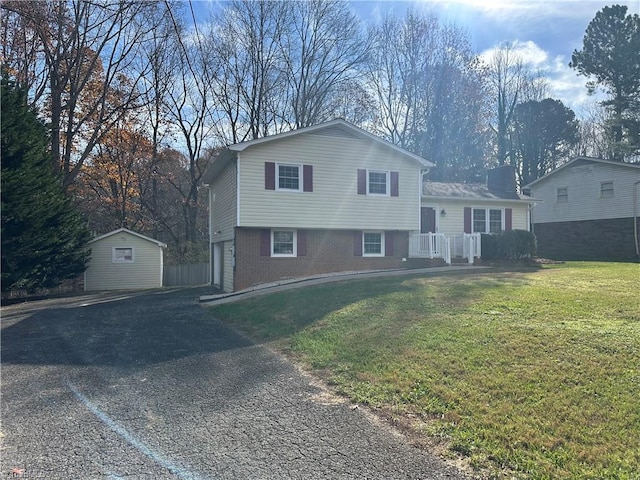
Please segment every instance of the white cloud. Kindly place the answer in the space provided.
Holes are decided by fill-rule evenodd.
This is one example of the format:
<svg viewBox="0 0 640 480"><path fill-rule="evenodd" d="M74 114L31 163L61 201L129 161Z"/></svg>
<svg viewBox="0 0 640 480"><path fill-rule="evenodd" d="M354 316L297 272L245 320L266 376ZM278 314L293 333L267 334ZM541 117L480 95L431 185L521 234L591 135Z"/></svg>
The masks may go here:
<svg viewBox="0 0 640 480"><path fill-rule="evenodd" d="M576 71L568 66L570 58L564 55L551 55L532 40L526 41L515 41L511 43L511 54L522 61L524 65L536 72L540 72L547 80L550 97L561 100L565 105L573 110L578 115L597 100L601 100L602 98L588 95L585 85L587 78L577 75ZM480 55L485 63L490 64L497 47L485 51Z"/></svg>

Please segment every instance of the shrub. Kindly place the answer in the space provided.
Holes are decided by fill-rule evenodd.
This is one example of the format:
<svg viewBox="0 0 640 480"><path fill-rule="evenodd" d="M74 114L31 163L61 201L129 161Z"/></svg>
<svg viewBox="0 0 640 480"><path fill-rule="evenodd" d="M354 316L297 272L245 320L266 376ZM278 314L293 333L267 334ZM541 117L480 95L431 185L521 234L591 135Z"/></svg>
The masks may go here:
<svg viewBox="0 0 640 480"><path fill-rule="evenodd" d="M531 232L520 230L513 230L509 231L504 231L497 235L489 234L482 234L481 239L482 257L491 260L518 260L535 256L537 247L535 235Z"/></svg>

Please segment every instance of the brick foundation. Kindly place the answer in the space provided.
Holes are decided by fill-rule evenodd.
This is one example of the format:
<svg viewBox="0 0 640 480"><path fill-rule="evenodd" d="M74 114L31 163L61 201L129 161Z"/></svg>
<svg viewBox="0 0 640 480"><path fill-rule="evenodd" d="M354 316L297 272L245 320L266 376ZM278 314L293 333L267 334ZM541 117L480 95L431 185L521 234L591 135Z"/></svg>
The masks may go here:
<svg viewBox="0 0 640 480"><path fill-rule="evenodd" d="M633 218L628 218L567 222L540 223L534 224L534 230L537 240L539 257L563 260L632 260L636 259L633 223ZM640 231L640 219L636 219L639 233Z"/></svg>
<svg viewBox="0 0 640 480"><path fill-rule="evenodd" d="M254 285L292 278L296 278L326 273L401 268L405 266L402 258L408 258L408 232L388 232L384 235L393 235L393 255L386 257L363 257L354 255L354 230L307 230L307 255L290 258L275 258L260 255L261 229L237 228L235 249L236 253L236 263L234 275L234 290L240 290Z"/></svg>

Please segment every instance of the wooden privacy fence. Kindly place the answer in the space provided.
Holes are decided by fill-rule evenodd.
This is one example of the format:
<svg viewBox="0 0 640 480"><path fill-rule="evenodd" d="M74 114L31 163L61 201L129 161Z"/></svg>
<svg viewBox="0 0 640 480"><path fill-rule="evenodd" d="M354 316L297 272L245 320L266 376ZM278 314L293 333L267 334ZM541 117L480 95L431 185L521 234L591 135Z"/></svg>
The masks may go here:
<svg viewBox="0 0 640 480"><path fill-rule="evenodd" d="M170 265L165 265L163 269L163 286L167 287L176 286L187 286L204 285L210 283L210 269L208 263L200 263L196 264Z"/></svg>

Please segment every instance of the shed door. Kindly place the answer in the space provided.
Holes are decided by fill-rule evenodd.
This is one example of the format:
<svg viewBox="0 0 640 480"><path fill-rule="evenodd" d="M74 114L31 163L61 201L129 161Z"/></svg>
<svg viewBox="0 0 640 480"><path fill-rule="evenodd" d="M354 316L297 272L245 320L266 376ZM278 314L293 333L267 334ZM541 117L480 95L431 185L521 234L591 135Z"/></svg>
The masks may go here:
<svg viewBox="0 0 640 480"><path fill-rule="evenodd" d="M421 233L436 233L436 220L435 209L431 207L421 207Z"/></svg>

